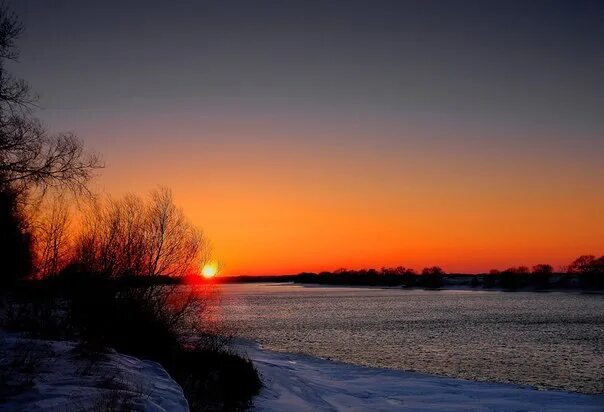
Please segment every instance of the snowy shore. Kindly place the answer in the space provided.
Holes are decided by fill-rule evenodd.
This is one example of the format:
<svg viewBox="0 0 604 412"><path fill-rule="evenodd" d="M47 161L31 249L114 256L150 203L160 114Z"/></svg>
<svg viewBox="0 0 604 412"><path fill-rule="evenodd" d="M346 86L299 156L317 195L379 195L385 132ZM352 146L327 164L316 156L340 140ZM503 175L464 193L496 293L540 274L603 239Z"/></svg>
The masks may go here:
<svg viewBox="0 0 604 412"><path fill-rule="evenodd" d="M260 373L265 386L260 394L254 399L254 409L258 411L361 411L365 410L380 411L595 411L604 411L604 395L586 395L556 391L542 391L517 385L477 382L429 375L418 373L361 367L302 355L273 352L261 349L255 344L241 343L241 350L251 358Z"/></svg>
<svg viewBox="0 0 604 412"><path fill-rule="evenodd" d="M298 354L280 353L262 349L254 343L238 342L237 349L250 357L261 375L264 387L254 401L254 410L259 411L432 411L604 411L604 395L586 395L557 391L541 391L517 385L477 382L410 372L361 367ZM114 352L100 353L90 352L73 342L58 342L27 339L11 335L0 335L1 363L3 373L0 379L2 388L0 410L34 410L41 411L110 409L119 405L132 409L150 411L188 411L188 406L180 387L158 363L141 360ZM6 389L14 389L13 393L6 393Z"/></svg>
<svg viewBox="0 0 604 412"><path fill-rule="evenodd" d="M55 411L96 410L140 410L157 412L170 411L188 411L188 405L181 388L168 374L162 366L154 362L141 360L112 351L104 353L88 349L73 342L29 339L11 335L3 335L0 331L0 411Z"/></svg>

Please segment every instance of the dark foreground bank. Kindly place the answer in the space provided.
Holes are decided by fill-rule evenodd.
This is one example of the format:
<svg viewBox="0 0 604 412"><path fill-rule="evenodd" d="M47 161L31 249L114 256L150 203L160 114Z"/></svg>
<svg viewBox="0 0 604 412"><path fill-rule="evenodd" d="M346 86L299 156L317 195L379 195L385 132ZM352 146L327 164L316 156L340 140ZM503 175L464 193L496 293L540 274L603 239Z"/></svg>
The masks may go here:
<svg viewBox="0 0 604 412"><path fill-rule="evenodd" d="M79 275L75 277L23 282L3 291L0 302L1 328L9 332L19 332L21 336L45 340L78 342L83 354L90 357L94 369L95 357L100 362L103 357L98 355L112 350L141 359L158 362L182 388L191 410L234 410L248 407L261 386L260 379L251 361L233 352L228 338L220 335L217 330L207 330L198 322L190 322L205 309L203 301L172 286L153 284L132 286L129 282L117 281L98 275ZM27 381L10 388L5 386L2 397L6 400L27 388Z"/></svg>

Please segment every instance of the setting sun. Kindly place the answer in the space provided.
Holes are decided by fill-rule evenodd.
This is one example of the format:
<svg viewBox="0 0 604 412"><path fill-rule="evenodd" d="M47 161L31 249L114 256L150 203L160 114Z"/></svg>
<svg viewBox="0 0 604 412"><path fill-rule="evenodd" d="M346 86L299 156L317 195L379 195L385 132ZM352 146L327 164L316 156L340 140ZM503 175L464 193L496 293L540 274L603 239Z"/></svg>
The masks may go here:
<svg viewBox="0 0 604 412"><path fill-rule="evenodd" d="M217 273L217 265L214 263L208 263L203 266L201 273L203 277L209 279L209 278L213 278Z"/></svg>

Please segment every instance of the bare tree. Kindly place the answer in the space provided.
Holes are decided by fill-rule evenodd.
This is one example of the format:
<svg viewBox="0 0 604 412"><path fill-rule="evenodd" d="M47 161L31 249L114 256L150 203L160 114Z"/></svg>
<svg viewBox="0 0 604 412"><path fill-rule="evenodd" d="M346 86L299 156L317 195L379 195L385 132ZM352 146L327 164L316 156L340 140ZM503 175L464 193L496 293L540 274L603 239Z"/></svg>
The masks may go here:
<svg viewBox="0 0 604 412"><path fill-rule="evenodd" d="M179 275L184 274L190 269L203 248L202 236L198 229L191 225L181 209L176 208L174 204L171 191L162 187L152 192L148 213L148 222L149 236L147 241L149 249L149 258L148 275Z"/></svg>
<svg viewBox="0 0 604 412"><path fill-rule="evenodd" d="M158 189L151 193L150 200L146 203L138 197L130 195L118 200L95 201L86 216L82 232L77 241L76 248L77 262L87 270L101 272L114 276L133 275L155 276L160 275L181 276L197 269L207 259L208 247L202 234L186 217L183 211L175 206L169 189Z"/></svg>
<svg viewBox="0 0 604 412"><path fill-rule="evenodd" d="M604 272L604 256L597 258L593 255L582 255L573 261L568 267L568 272L572 273L585 274L601 272Z"/></svg>
<svg viewBox="0 0 604 412"><path fill-rule="evenodd" d="M88 192L86 184L92 176L94 171L104 166L97 155L85 153L81 140L69 132L51 136L36 118L32 117L32 110L38 97L32 93L26 81L16 78L5 70L5 60L17 60L19 53L15 43L23 31L23 27L14 14L5 5L0 5L0 186L10 185L23 191L33 186L40 188L44 191L50 188L67 189L77 193Z"/></svg>
<svg viewBox="0 0 604 412"><path fill-rule="evenodd" d="M70 222L70 208L64 197L59 197L54 199L46 205L45 212L39 218L34 233L35 241L38 246L37 251L38 253L37 272L39 276L43 277L57 274L68 263L70 252L70 238L69 234Z"/></svg>
<svg viewBox="0 0 604 412"><path fill-rule="evenodd" d="M76 194L90 194L87 184L96 170L104 166L98 156L86 152L81 141L73 133L50 134L32 114L38 100L27 82L12 75L5 68L7 61L16 61L20 55L16 43L24 29L17 17L5 5L0 3L0 203L4 203L0 210L0 260L5 268L6 280L14 280L31 275L33 250L32 244L38 245L44 271L56 271L60 265L63 235L62 229L68 217L63 213L52 216L37 242L32 242L32 235L36 230L32 222L33 216L27 212L35 202L32 194L45 194L50 190L56 193L69 192Z"/></svg>
<svg viewBox="0 0 604 412"><path fill-rule="evenodd" d="M437 266L432 266L434 267L427 267L423 269L422 270L422 275L439 275L441 276L445 274L445 273L441 267Z"/></svg>
<svg viewBox="0 0 604 412"><path fill-rule="evenodd" d="M147 253L148 245L147 245L145 204L140 198L132 195L127 195L115 204L114 208L123 210L123 218L120 228L117 242L121 250L119 266L122 273L139 274L145 272L145 262Z"/></svg>
<svg viewBox="0 0 604 412"><path fill-rule="evenodd" d="M14 42L20 37L24 30L23 26L14 13L5 5L2 4L0 6L0 107L3 113L15 113L28 107L36 101L36 97L31 92L28 83L20 79L15 78L4 70L4 64L6 60L16 61L19 56L19 51Z"/></svg>
<svg viewBox="0 0 604 412"><path fill-rule="evenodd" d="M0 183L10 184L27 188L32 185L45 191L50 188L59 190L68 189L77 194L88 193L87 183L93 175L94 170L103 167L100 160L95 154L85 154L81 141L74 134L61 134L50 137L37 120L18 118L12 118L4 125L0 120Z"/></svg>
<svg viewBox="0 0 604 412"><path fill-rule="evenodd" d="M545 275L548 274L548 275L553 273L553 266L552 266L548 264L538 264L534 266L533 265L532 272L534 274L541 274Z"/></svg>

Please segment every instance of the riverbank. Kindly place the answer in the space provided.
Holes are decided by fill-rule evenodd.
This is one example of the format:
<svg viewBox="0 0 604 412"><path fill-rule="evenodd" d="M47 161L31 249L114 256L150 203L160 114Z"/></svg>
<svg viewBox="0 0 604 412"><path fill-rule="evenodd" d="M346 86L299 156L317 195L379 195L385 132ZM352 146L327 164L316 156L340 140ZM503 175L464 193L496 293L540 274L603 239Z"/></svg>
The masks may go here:
<svg viewBox="0 0 604 412"><path fill-rule="evenodd" d="M0 410L10 411L45 410L49 411L66 410L134 410L187 412L189 408L182 389L160 364L118 353L113 350L102 350L75 342L32 339L13 334L3 334L0 330Z"/></svg>
<svg viewBox="0 0 604 412"><path fill-rule="evenodd" d="M407 372L357 366L298 354L281 353L265 350L252 343L240 343L239 350L248 355L261 375L264 386L260 394L254 398L254 411L286 411L290 412L314 410L319 411L349 410L408 411L491 411L514 410L580 411L602 411L604 407L604 395L587 395L557 391L542 391L525 386L480 382L442 377L413 372Z"/></svg>

